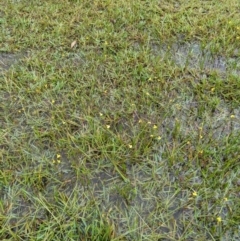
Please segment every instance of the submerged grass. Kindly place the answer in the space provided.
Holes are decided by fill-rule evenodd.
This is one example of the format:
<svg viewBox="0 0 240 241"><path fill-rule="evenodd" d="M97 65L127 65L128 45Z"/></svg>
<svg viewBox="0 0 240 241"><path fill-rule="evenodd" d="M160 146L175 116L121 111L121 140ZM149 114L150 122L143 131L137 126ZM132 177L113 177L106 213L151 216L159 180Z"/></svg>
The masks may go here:
<svg viewBox="0 0 240 241"><path fill-rule="evenodd" d="M94 240L98 241L133 240L240 240L240 211L239 198L240 194L239 143L240 91L239 70L240 6L239 1L154 1L146 2L134 0L128 1L24 1L8 1L1 2L0 21L1 26L0 43L1 77L0 94L0 136L0 240Z"/></svg>

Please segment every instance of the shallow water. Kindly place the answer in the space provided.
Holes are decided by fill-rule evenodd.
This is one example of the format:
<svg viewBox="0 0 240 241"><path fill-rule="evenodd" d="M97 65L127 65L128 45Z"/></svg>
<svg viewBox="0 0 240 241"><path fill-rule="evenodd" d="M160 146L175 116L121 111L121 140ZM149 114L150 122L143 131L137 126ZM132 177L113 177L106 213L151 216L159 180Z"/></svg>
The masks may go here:
<svg viewBox="0 0 240 241"><path fill-rule="evenodd" d="M209 47L202 48L200 43L196 42L191 42L189 43L176 43L168 46L163 44L162 45L154 43L153 42L150 46L153 54L159 56L163 58L170 58L178 67L199 70L212 71L216 71L222 74L225 74L229 72L236 75L240 75L240 57L234 57L228 58L223 55L219 54L212 54ZM235 54L238 55L239 50L235 50Z"/></svg>

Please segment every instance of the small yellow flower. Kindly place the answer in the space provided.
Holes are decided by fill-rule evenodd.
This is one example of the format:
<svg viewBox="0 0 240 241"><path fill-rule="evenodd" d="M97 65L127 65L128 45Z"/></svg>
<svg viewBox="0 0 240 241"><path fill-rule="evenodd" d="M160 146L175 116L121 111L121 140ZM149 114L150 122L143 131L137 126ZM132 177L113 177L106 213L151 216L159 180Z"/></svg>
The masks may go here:
<svg viewBox="0 0 240 241"><path fill-rule="evenodd" d="M150 125L151 123L151 121L146 122Z"/></svg>
<svg viewBox="0 0 240 241"><path fill-rule="evenodd" d="M231 115L230 118L235 118L235 115Z"/></svg>
<svg viewBox="0 0 240 241"><path fill-rule="evenodd" d="M225 197L224 200L226 203L228 200L228 198Z"/></svg>
<svg viewBox="0 0 240 241"><path fill-rule="evenodd" d="M222 218L221 217L217 217L216 219L218 223L222 222Z"/></svg>
<svg viewBox="0 0 240 241"><path fill-rule="evenodd" d="M61 155L59 154L57 154L57 159L61 158Z"/></svg>
<svg viewBox="0 0 240 241"><path fill-rule="evenodd" d="M55 102L55 100L52 100L51 103L54 104Z"/></svg>
<svg viewBox="0 0 240 241"><path fill-rule="evenodd" d="M212 89L211 87L211 92L214 92L215 90L214 86Z"/></svg>
<svg viewBox="0 0 240 241"><path fill-rule="evenodd" d="M142 122L141 118L138 122L138 123L142 123Z"/></svg>
<svg viewBox="0 0 240 241"><path fill-rule="evenodd" d="M53 165L56 161L54 160L52 160Z"/></svg>
<svg viewBox="0 0 240 241"><path fill-rule="evenodd" d="M157 129L157 125L155 125L154 124L153 129Z"/></svg>
<svg viewBox="0 0 240 241"><path fill-rule="evenodd" d="M150 95L149 92L146 92L146 95L149 96Z"/></svg>
<svg viewBox="0 0 240 241"><path fill-rule="evenodd" d="M131 149L132 149L132 145L130 144L127 146Z"/></svg>
<svg viewBox="0 0 240 241"><path fill-rule="evenodd" d="M110 125L106 125L106 128L109 129L110 127Z"/></svg>
<svg viewBox="0 0 240 241"><path fill-rule="evenodd" d="M150 135L150 137L154 137L154 135Z"/></svg>
<svg viewBox="0 0 240 241"><path fill-rule="evenodd" d="M159 136L158 135L157 140L161 140L161 136Z"/></svg>
<svg viewBox="0 0 240 241"><path fill-rule="evenodd" d="M151 77L147 80L152 81L152 78Z"/></svg>
<svg viewBox="0 0 240 241"><path fill-rule="evenodd" d="M187 141L187 145L190 145L192 143L189 141Z"/></svg>
<svg viewBox="0 0 240 241"><path fill-rule="evenodd" d="M104 115L100 112L99 115L102 116Z"/></svg>
<svg viewBox="0 0 240 241"><path fill-rule="evenodd" d="M196 197L198 195L196 191L195 190L192 194L192 196Z"/></svg>
<svg viewBox="0 0 240 241"><path fill-rule="evenodd" d="M200 135L200 139L204 138L202 137L204 136Z"/></svg>
<svg viewBox="0 0 240 241"><path fill-rule="evenodd" d="M61 161L59 160L56 161L59 163L61 163Z"/></svg>

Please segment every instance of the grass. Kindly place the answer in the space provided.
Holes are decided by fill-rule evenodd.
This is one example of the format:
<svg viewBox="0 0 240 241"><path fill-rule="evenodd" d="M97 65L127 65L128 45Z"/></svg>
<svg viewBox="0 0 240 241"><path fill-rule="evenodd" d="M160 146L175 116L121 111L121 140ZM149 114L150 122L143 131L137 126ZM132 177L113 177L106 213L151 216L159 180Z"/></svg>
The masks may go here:
<svg viewBox="0 0 240 241"><path fill-rule="evenodd" d="M60 240L87 240L91 241L150 240L165 241L240 240L240 209L239 200L240 190L239 147L240 143L239 120L240 116L239 43L240 33L239 0L217 1L149 1L65 1L13 1L7 0L1 3L0 20L1 27L0 40L1 70L0 82L0 141L0 240Z"/></svg>

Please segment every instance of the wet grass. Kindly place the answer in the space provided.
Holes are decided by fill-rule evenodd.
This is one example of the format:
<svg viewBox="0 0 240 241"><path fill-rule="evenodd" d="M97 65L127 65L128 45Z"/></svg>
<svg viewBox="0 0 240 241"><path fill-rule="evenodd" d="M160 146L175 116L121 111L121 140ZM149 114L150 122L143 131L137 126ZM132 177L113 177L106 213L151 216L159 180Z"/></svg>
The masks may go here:
<svg viewBox="0 0 240 241"><path fill-rule="evenodd" d="M239 161L240 129L240 86L239 71L240 5L237 0L221 1L125 1L22 1L5 1L1 3L0 20L1 27L0 40L1 79L0 92L0 158L0 240L93 240L97 241L128 240L195 240L239 240L240 234L240 175Z"/></svg>

